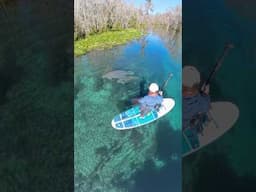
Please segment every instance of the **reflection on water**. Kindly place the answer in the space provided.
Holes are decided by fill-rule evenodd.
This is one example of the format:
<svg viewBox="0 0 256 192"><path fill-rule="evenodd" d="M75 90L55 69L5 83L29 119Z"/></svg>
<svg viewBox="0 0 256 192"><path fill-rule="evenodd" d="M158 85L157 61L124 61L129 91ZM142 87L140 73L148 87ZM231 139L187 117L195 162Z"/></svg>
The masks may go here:
<svg viewBox="0 0 256 192"><path fill-rule="evenodd" d="M181 60L181 53L174 58L168 47L172 42L167 40L162 36L151 33L138 40L127 44L103 51L93 51L85 55L75 59L75 183L76 191L137 191L140 189L146 189L145 182L148 179L153 179L157 176L171 177L173 182L156 180L154 184L156 189L160 189L164 184L166 190L179 191L181 182L180 173L180 160L181 146L180 142L181 116L181 101L180 96L181 90L180 86ZM173 76L165 90L166 97L172 97L176 100L176 105L173 111L161 119L146 126L131 130L123 131L117 131L111 127L111 121L114 116L124 110L130 107L129 101L133 98L144 95L150 82L156 82L161 85L168 76L171 71ZM152 178L146 177L149 168L152 174ZM126 81L125 80L127 74L133 77ZM144 165L145 162L151 162L149 167Z"/></svg>

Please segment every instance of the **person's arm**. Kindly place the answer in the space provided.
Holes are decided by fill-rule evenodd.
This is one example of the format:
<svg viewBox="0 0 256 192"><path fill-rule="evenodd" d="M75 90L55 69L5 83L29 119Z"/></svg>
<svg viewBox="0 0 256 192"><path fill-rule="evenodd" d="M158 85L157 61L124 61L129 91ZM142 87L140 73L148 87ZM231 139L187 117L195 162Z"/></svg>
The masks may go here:
<svg viewBox="0 0 256 192"><path fill-rule="evenodd" d="M200 113L207 113L209 111L210 107L210 96L205 94L201 95L200 99L200 103L199 107L200 109Z"/></svg>
<svg viewBox="0 0 256 192"><path fill-rule="evenodd" d="M210 107L210 97L209 93L210 89L210 85L208 83L207 87L204 83L201 90L202 91L201 98L201 102L200 102L202 113L205 113L209 111Z"/></svg>
<svg viewBox="0 0 256 192"><path fill-rule="evenodd" d="M138 100L139 106L141 111L144 111L146 108L146 96L144 96L144 97Z"/></svg>
<svg viewBox="0 0 256 192"><path fill-rule="evenodd" d="M209 95L210 87L210 86L208 83L207 87L204 83L201 90L204 94Z"/></svg>
<svg viewBox="0 0 256 192"><path fill-rule="evenodd" d="M146 102L146 97L144 95L144 97L138 100L138 102L141 106L145 106Z"/></svg>
<svg viewBox="0 0 256 192"><path fill-rule="evenodd" d="M161 99L159 99L160 101L160 105L163 101L163 97L162 96L158 97Z"/></svg>
<svg viewBox="0 0 256 192"><path fill-rule="evenodd" d="M158 100L156 105L156 109L159 109L163 101L163 97L162 96L158 96Z"/></svg>

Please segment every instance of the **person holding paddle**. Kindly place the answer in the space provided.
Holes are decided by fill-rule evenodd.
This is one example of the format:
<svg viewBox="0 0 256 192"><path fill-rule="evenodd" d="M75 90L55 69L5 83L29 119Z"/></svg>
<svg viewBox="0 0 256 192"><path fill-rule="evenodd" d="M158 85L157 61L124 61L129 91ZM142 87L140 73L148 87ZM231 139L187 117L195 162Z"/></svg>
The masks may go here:
<svg viewBox="0 0 256 192"><path fill-rule="evenodd" d="M183 76L182 83L183 106L182 111L182 129L184 130L188 128L194 129L199 127L196 126L200 123L205 120L205 114L209 111L210 107L209 85L203 85L200 91L200 84L201 80L199 71L194 67L192 66L185 66L182 71L182 78ZM202 130L200 129L196 129L197 132L202 132Z"/></svg>
<svg viewBox="0 0 256 192"><path fill-rule="evenodd" d="M154 110L158 110L161 105L163 101L163 92L162 90L166 87L168 82L173 75L174 74L170 73L167 80L166 80L161 88L161 91L157 83L151 83L148 88L148 94L145 96L141 98L137 99L133 99L132 103L135 104L139 104L140 106L141 115L142 117L149 113L150 111Z"/></svg>
<svg viewBox="0 0 256 192"><path fill-rule="evenodd" d="M147 95L142 98L138 100L139 105L140 103L141 116L143 116L151 111L160 107L163 100L162 93L162 91L159 91L159 86L155 83L151 83L149 87L148 95Z"/></svg>
<svg viewBox="0 0 256 192"><path fill-rule="evenodd" d="M210 82L213 78L218 70L221 66L223 62L225 57L228 53L228 51L232 48L234 48L234 45L230 43L227 43L224 48L222 55L217 59L216 63L209 76L205 83L200 87L201 80L200 78L200 74L196 68L192 66L188 66L184 67L182 72L183 80L182 84L183 84L182 88L183 100L183 120L182 118L183 126L183 130L190 126L190 127L197 123L199 118L202 121L203 114L207 113L210 107L209 86Z"/></svg>
<svg viewBox="0 0 256 192"><path fill-rule="evenodd" d="M158 84L152 82L148 88L148 94L145 96L141 98L137 99L133 99L132 103L135 104L139 104L140 106L141 115L142 117L151 111L158 108L161 104L163 100L162 93L163 95L163 92L159 90L159 88Z"/></svg>
<svg viewBox="0 0 256 192"><path fill-rule="evenodd" d="M211 81L222 64L226 55L227 55L229 50L235 46L229 42L225 46L222 54L217 60L209 76L200 88L201 81L200 74L196 67L190 66L185 66L182 71L183 82L182 83L183 106L182 109L183 113L182 122L182 129L184 130L188 128L192 128L193 130L198 132L202 134L203 128L202 124L207 120L207 113L210 109L210 105L209 86Z"/></svg>

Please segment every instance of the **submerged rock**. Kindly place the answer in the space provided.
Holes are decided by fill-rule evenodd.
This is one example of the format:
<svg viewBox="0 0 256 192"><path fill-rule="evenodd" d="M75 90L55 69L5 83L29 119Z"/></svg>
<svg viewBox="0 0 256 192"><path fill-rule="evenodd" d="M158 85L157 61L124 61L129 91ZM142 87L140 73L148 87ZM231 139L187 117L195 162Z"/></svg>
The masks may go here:
<svg viewBox="0 0 256 192"><path fill-rule="evenodd" d="M112 71L107 73L102 76L102 78L108 79L111 80L116 80L117 84L118 83L124 84L134 80L138 79L138 77L134 76L134 72L130 71L116 70L114 71Z"/></svg>

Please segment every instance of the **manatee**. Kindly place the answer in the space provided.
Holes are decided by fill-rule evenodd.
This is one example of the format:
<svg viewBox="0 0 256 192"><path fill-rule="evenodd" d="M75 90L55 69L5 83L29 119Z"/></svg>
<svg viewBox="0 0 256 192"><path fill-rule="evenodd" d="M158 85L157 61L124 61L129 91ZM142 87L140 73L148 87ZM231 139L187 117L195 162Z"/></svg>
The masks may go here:
<svg viewBox="0 0 256 192"><path fill-rule="evenodd" d="M134 76L134 72L130 71L116 70L114 71L112 71L107 73L102 76L102 78L108 79L111 80L116 80L117 84L118 83L124 84L133 80L138 79L138 77Z"/></svg>

